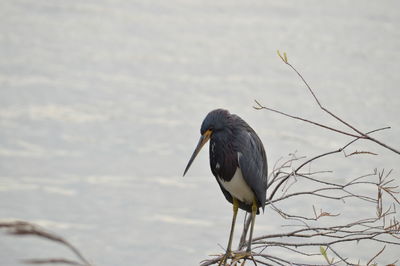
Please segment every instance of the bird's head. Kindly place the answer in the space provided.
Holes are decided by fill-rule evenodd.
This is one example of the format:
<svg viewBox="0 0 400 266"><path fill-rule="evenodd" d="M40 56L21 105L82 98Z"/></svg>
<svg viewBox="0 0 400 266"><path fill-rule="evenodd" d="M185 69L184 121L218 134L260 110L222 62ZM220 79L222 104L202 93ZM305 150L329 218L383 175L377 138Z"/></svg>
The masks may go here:
<svg viewBox="0 0 400 266"><path fill-rule="evenodd" d="M190 167L195 158L202 148L212 136L212 135L221 131L225 129L228 123L230 114L229 111L222 109L217 109L210 112L203 121L201 127L200 131L201 135L198 143L185 169L183 176L184 176Z"/></svg>

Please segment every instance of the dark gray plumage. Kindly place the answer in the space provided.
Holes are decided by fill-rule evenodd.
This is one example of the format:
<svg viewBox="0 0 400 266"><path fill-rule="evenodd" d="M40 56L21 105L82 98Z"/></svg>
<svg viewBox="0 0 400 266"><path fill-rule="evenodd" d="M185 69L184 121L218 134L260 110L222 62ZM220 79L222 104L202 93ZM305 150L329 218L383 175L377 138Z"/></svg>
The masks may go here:
<svg viewBox="0 0 400 266"><path fill-rule="evenodd" d="M244 180L252 190L256 197L257 201L257 207L261 207L264 211L266 197L267 177L267 164L265 151L262 143L255 131L242 119L238 115L230 114L227 110L217 109L210 112L203 121L201 128L202 135L210 128L213 132L210 138L210 148L209 150L211 171L216 178L227 200L232 203L232 196L219 182L218 177L229 182L232 178L238 167L241 169ZM239 200L239 208L251 212L252 203L248 204ZM218 162L220 167L216 168Z"/></svg>
<svg viewBox="0 0 400 266"><path fill-rule="evenodd" d="M233 214L231 230L228 245L225 256L221 260L220 265L225 263L227 259L231 254L232 235L233 235L238 207L252 214L252 220L248 245L246 252L251 255L251 245L253 230L256 214L259 214L259 207L264 211L266 198L267 180L268 171L267 166L267 159L263 145L260 139L252 128L242 119L238 115L230 114L227 110L217 109L210 112L203 121L200 132L201 136L197 146L190 159L184 172L185 175L197 155L205 143L210 139L210 148L209 150L211 170L217 181L226 199L233 204Z"/></svg>

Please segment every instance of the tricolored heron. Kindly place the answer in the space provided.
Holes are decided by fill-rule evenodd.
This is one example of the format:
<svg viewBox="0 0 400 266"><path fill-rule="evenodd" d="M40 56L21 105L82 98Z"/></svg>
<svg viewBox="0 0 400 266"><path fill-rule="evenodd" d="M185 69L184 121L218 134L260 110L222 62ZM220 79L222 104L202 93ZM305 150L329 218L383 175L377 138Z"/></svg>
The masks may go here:
<svg viewBox="0 0 400 266"><path fill-rule="evenodd" d="M233 215L232 222L228 244L225 255L221 261L222 265L231 255L231 250L232 240L238 208L251 213L251 223L249 240L246 253L250 255L252 238L256 214L259 214L259 207L264 211L266 198L267 178L267 163L265 151L262 143L260 139L253 129L242 119L238 115L230 114L227 110L217 109L208 113L201 126L201 137L188 163L183 175L185 175L197 155L205 143L210 139L209 153L211 170L217 181L226 199L233 204Z"/></svg>

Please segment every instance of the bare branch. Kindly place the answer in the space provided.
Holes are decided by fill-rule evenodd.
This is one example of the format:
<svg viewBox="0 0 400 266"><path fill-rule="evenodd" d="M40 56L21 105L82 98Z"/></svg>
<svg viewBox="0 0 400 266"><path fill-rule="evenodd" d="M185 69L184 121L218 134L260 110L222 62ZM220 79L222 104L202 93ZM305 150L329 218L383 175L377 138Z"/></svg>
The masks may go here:
<svg viewBox="0 0 400 266"><path fill-rule="evenodd" d="M374 259L375 259L383 252L386 247L386 244L381 250L368 261L367 266L371 264Z"/></svg>
<svg viewBox="0 0 400 266"><path fill-rule="evenodd" d="M300 78L305 85L315 101L321 110L322 110L338 121L346 126L351 129L359 135L357 135L343 131L324 125L318 123L310 120L294 116L286 114L286 113L270 108L265 107L257 101L256 102L258 106L254 107L256 110L265 109L289 117L319 126L320 127L342 134L369 140L400 155L400 151L368 135L368 133L363 133L363 132L341 118L337 115L332 112L322 105L320 101L301 73L299 73L297 69L291 64L288 61L286 53L285 52L283 57L278 50L279 56L285 64L289 66Z"/></svg>
<svg viewBox="0 0 400 266"><path fill-rule="evenodd" d="M366 137L361 136L346 132L317 122L311 121L311 120L292 115L288 114L278 110L261 105L257 100L254 100L256 103L258 105L253 107L257 110L259 110L264 109L270 111L280 114L287 117L305 122L333 131L341 134L351 136L351 137L362 138L366 139Z"/></svg>
<svg viewBox="0 0 400 266"><path fill-rule="evenodd" d="M397 153L398 151L372 138L370 134L391 128L385 127L372 130L366 133L362 132L325 108L321 103L314 92L303 77L289 62L286 54L282 55L278 52L281 59L295 71L305 84L315 101L321 109L354 132L350 132L335 128L300 117L288 114L262 105L256 100L255 109L264 109L327 129L337 133L353 137L353 139L338 149L326 152L310 158L300 157L296 153L290 154L288 159L281 158L276 162L270 175L266 191L271 191L265 204L287 221L293 221L298 229L291 231L285 230L277 234L267 234L253 238L253 249L254 263L265 265L314 265L310 264L299 263L271 254L271 248L283 249L289 252L297 254L301 257L317 256L323 257L328 265L336 265L342 263L349 265L359 265L360 261L353 263L346 257L341 254L340 248L343 243L357 243L361 241L371 241L393 246L400 246L400 224L396 217L396 203L399 204L398 193L398 186L394 185L394 179L390 177L391 171L386 174L384 170L380 171L376 169L372 173L364 174L343 183L331 182L320 176L333 171L311 171L311 163L316 162L325 157L332 156L339 153L343 153L344 158L363 155L377 155L376 153L366 150L357 150L350 152L346 152L352 144L361 139L372 141ZM290 213L277 205L283 202L288 202L294 198L303 198L306 196L315 197L344 203L348 199L363 201L376 207L376 217L367 217L347 223L333 226L315 226L312 222L340 217L341 213L332 213L325 211L321 208L317 211L316 207L312 204L312 215ZM246 237L251 218L246 216L237 253L241 251L246 245ZM376 197L359 188L366 186L376 189ZM304 181L309 182L308 190L303 188L297 189L297 184ZM321 253L310 252L311 247L324 247L322 256ZM207 261L203 265L211 265L220 261L220 256ZM386 206L383 199L385 194L395 202ZM383 247L373 258L369 260L369 264L383 252ZM334 257L328 257L326 250L331 251ZM232 259L231 263L236 265L237 261Z"/></svg>

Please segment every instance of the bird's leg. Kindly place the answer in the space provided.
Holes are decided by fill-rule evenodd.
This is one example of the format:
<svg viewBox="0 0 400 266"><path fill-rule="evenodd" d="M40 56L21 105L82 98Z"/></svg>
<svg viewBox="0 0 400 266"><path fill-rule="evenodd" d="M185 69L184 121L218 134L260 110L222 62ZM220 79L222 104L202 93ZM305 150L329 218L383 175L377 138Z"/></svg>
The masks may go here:
<svg viewBox="0 0 400 266"><path fill-rule="evenodd" d="M237 262L242 259L244 259L242 264L243 266L247 258L249 258L257 265L255 261L251 251L251 247L253 232L257 210L257 203L255 199L254 198L252 206L251 219L251 225L250 229L249 240L247 248L245 252L236 254L233 262Z"/></svg>
<svg viewBox="0 0 400 266"><path fill-rule="evenodd" d="M228 244L225 255L224 255L219 264L219 266L221 265L225 265L225 264L227 260L231 255L231 251L232 239L233 237L235 224L238 210L239 204L238 200L237 199L233 197L233 215L230 233Z"/></svg>
<svg viewBox="0 0 400 266"><path fill-rule="evenodd" d="M235 224L238 210L239 204L238 200L235 198L233 198L233 216L232 221L230 234L227 248L227 252L230 252L231 250L232 240L234 232Z"/></svg>
<svg viewBox="0 0 400 266"><path fill-rule="evenodd" d="M251 253L251 247L253 232L257 210L257 203L255 199L253 199L252 210L251 225L250 230L250 234L249 239L248 246L246 250L246 252Z"/></svg>

